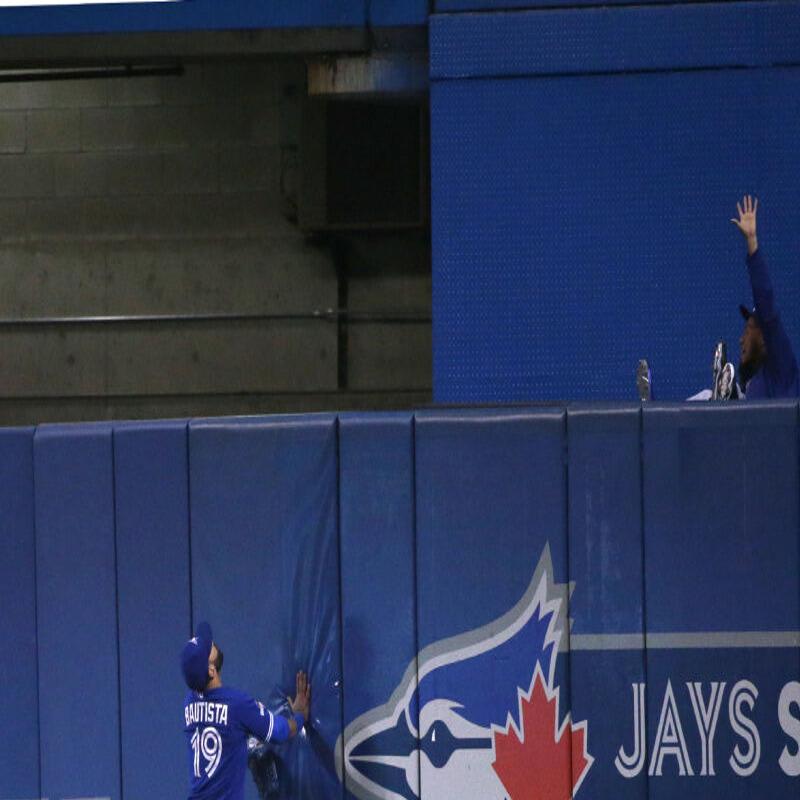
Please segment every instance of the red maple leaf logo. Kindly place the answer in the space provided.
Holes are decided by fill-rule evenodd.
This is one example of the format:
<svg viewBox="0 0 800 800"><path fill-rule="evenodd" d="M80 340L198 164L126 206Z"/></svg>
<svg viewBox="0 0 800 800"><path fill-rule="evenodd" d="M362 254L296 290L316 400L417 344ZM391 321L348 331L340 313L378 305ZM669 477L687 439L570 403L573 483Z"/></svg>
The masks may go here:
<svg viewBox="0 0 800 800"><path fill-rule="evenodd" d="M527 695L519 689L520 732L510 717L505 729L494 728L495 761L492 766L512 800L570 800L577 791L594 760L586 751L586 721L573 725L568 715L558 729L560 688L548 689L538 663Z"/></svg>

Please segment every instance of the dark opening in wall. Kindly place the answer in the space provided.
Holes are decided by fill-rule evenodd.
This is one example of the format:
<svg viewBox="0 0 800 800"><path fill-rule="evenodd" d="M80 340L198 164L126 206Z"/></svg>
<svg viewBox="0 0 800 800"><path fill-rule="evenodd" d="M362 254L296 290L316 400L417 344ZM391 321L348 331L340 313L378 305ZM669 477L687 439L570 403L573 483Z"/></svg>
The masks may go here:
<svg viewBox="0 0 800 800"><path fill-rule="evenodd" d="M425 227L428 220L429 155L427 97L375 97L354 99L311 99L306 110L303 139L303 195L301 199L301 227L308 229L344 229Z"/></svg>
<svg viewBox="0 0 800 800"><path fill-rule="evenodd" d="M393 222L411 224L420 222L422 214L420 184L421 159L420 106L414 103L352 101L329 103L327 127L327 196L328 222L332 224Z"/></svg>

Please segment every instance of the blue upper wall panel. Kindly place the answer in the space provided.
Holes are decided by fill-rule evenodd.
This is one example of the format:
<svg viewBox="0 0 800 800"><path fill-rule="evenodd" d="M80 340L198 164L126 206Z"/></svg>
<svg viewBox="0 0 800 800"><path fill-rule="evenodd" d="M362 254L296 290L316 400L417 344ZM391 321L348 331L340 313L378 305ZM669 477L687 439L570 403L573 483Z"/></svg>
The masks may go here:
<svg viewBox="0 0 800 800"><path fill-rule="evenodd" d="M145 2L49 7L7 8L0 10L0 35L34 35L100 33L125 33L155 31L183 31L313 27L363 27L366 22L366 6L364 0L253 0L176 0L176 2ZM392 4L405 7L413 5L413 0Z"/></svg>
<svg viewBox="0 0 800 800"><path fill-rule="evenodd" d="M718 338L727 340L731 354L742 331L736 305L751 301L741 237L729 221L743 192L760 196L759 237L770 267L778 305L791 339L800 343L800 282L792 268L800 245L796 192L800 171L798 139L800 68L785 65L800 62L800 3L732 3L435 16L431 22L431 122L434 343L434 397L441 402L495 402L568 399L635 399L633 375L639 357L650 359L658 399L683 399L708 385L710 355Z"/></svg>
<svg viewBox="0 0 800 800"><path fill-rule="evenodd" d="M797 64L800 59L800 4L767 2L745 3L732 2L719 4L693 4L628 8L602 8L483 14L435 15L430 20L431 79L501 76L578 74L645 70Z"/></svg>
<svg viewBox="0 0 800 800"><path fill-rule="evenodd" d="M368 12L370 25L374 27L404 26L417 25L426 25L430 9L429 0L368 0Z"/></svg>
<svg viewBox="0 0 800 800"><path fill-rule="evenodd" d="M549 9L562 7L591 6L605 5L609 6L618 5L631 5L633 0L606 0L602 3L598 0L434 0L435 13L466 11L495 11L545 8ZM638 5L674 4L677 0L639 0ZM687 2L687 0L678 0L678 2Z"/></svg>

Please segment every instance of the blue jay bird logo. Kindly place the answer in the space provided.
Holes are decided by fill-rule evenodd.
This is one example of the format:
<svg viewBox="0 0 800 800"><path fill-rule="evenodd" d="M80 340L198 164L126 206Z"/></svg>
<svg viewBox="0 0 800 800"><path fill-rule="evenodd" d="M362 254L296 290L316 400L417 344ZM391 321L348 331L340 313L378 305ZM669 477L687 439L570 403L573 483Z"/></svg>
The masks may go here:
<svg viewBox="0 0 800 800"><path fill-rule="evenodd" d="M506 614L484 626L428 645L412 660L388 701L353 720L339 738L336 748L337 769L348 790L361 800L417 800L421 784L427 797L450 800L472 797L484 800L517 800L534 797L544 800L570 800L581 784L594 760L587 752L588 722L572 724L568 713L562 722L559 716L559 688L555 683L557 653L567 647L565 629L569 585L554 583L550 548L546 545L526 592Z"/></svg>

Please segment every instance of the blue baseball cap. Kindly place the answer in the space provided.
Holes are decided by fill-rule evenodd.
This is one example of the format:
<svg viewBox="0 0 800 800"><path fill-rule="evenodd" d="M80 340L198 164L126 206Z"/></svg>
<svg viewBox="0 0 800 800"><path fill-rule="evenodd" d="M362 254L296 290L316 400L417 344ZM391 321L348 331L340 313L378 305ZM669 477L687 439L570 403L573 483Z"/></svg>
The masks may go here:
<svg viewBox="0 0 800 800"><path fill-rule="evenodd" d="M185 681L188 687L198 692L203 692L208 682L208 663L213 641L213 636L211 628L208 622L200 622L196 627L194 637L186 642L181 653L181 665Z"/></svg>

